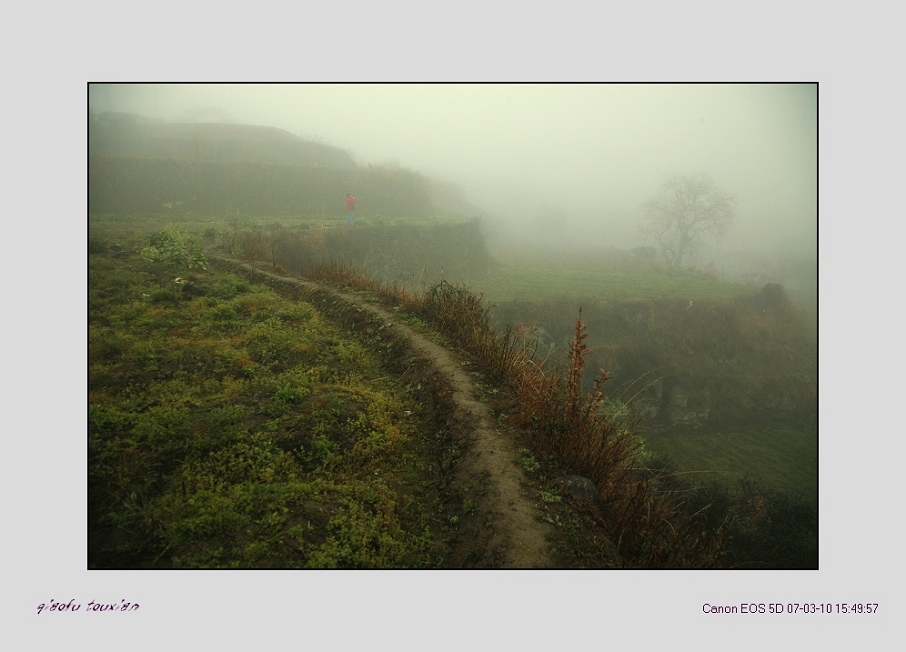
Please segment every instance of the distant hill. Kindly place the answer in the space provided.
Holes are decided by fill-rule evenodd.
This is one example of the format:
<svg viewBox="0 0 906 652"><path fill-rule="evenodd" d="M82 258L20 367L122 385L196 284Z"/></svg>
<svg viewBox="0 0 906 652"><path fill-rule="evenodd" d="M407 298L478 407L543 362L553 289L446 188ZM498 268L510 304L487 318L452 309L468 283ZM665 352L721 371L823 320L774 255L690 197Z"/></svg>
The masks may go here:
<svg viewBox="0 0 906 652"><path fill-rule="evenodd" d="M127 113L97 113L89 116L89 152L91 156L187 161L199 163L246 163L346 169L354 168L355 164L350 154L343 149L305 140L275 127L219 123L166 123Z"/></svg>
<svg viewBox="0 0 906 652"><path fill-rule="evenodd" d="M345 149L305 140L276 127L221 123L168 123L131 113L89 113L89 210L96 213L113 212L153 213L179 205L180 210L199 213L289 215L330 218L345 216L343 200L350 191L357 196L357 214L361 217L483 217L483 210L469 202L458 185L430 178L396 164L359 166Z"/></svg>

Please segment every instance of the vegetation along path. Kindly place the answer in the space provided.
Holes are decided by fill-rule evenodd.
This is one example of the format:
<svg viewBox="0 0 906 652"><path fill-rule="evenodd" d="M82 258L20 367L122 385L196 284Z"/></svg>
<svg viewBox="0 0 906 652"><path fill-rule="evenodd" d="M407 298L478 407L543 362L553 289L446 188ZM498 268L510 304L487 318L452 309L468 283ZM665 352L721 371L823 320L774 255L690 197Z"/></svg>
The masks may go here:
<svg viewBox="0 0 906 652"><path fill-rule="evenodd" d="M446 348L432 341L405 323L402 317L376 304L365 296L344 291L318 282L281 276L241 261L211 256L212 261L245 272L278 288L304 293L307 299L335 314L345 311L348 317L378 321L404 340L408 349L407 354L425 364L427 373L434 376L450 409L445 415L447 427L462 453L456 464L454 488L470 506L468 517L462 520L460 540L452 560L456 566L482 568L550 568L555 566L549 542L554 528L542 519L542 513L525 489L523 471L519 466L513 438L506 436L487 405L479 400L475 384L458 359Z"/></svg>

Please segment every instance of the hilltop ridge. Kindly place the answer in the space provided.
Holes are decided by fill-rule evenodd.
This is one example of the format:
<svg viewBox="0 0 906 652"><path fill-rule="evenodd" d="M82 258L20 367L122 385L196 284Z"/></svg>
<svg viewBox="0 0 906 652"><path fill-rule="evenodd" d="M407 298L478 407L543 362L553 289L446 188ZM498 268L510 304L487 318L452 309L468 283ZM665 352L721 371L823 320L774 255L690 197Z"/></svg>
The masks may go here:
<svg viewBox="0 0 906 652"><path fill-rule="evenodd" d="M277 127L223 123L168 123L126 113L90 113L89 118L89 153L93 156L116 156L201 162L273 164L347 169L355 167L354 160L348 152L340 148L306 140Z"/></svg>
<svg viewBox="0 0 906 652"><path fill-rule="evenodd" d="M93 213L127 212L154 213L175 208L200 214L257 214L324 218L342 213L342 199L351 192L358 196L357 215L367 218L386 216L471 218L483 216L484 211L467 201L461 189L453 183L432 178L396 164L358 166L348 150L305 139L275 127L224 123L169 123L130 113L89 113L88 136L89 211Z"/></svg>

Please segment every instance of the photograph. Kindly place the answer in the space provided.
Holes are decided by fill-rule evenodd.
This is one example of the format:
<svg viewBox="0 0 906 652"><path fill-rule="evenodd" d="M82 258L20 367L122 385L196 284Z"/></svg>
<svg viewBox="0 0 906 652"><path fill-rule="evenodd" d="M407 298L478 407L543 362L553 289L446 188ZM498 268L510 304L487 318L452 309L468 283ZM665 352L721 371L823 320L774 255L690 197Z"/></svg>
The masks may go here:
<svg viewBox="0 0 906 652"><path fill-rule="evenodd" d="M895 198L904 138L894 63L902 58L891 10L870 1L860 22L843 9L804 3L596 6L568 1L542 13L498 3L283 6L268 2L241 10L164 1L153 8L96 3L60 8L51 22L31 8L14 8L6 51L31 53L11 63L7 84L6 338L9 357L5 556L11 567L1 595L10 640L39 651L89 641L98 649L299 647L346 651L382 645L407 650L697 647L757 651L807 646L898 650L898 460L900 248Z"/></svg>
<svg viewBox="0 0 906 652"><path fill-rule="evenodd" d="M88 569L818 569L817 284L817 84L88 84Z"/></svg>

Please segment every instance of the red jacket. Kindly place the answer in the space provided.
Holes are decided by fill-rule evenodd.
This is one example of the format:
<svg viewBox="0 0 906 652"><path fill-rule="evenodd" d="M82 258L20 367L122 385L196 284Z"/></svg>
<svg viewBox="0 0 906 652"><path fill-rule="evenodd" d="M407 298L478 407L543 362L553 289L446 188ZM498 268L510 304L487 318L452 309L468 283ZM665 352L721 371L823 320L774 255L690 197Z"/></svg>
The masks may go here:
<svg viewBox="0 0 906 652"><path fill-rule="evenodd" d="M346 210L349 211L353 211L355 207L355 198L350 196L346 198Z"/></svg>

